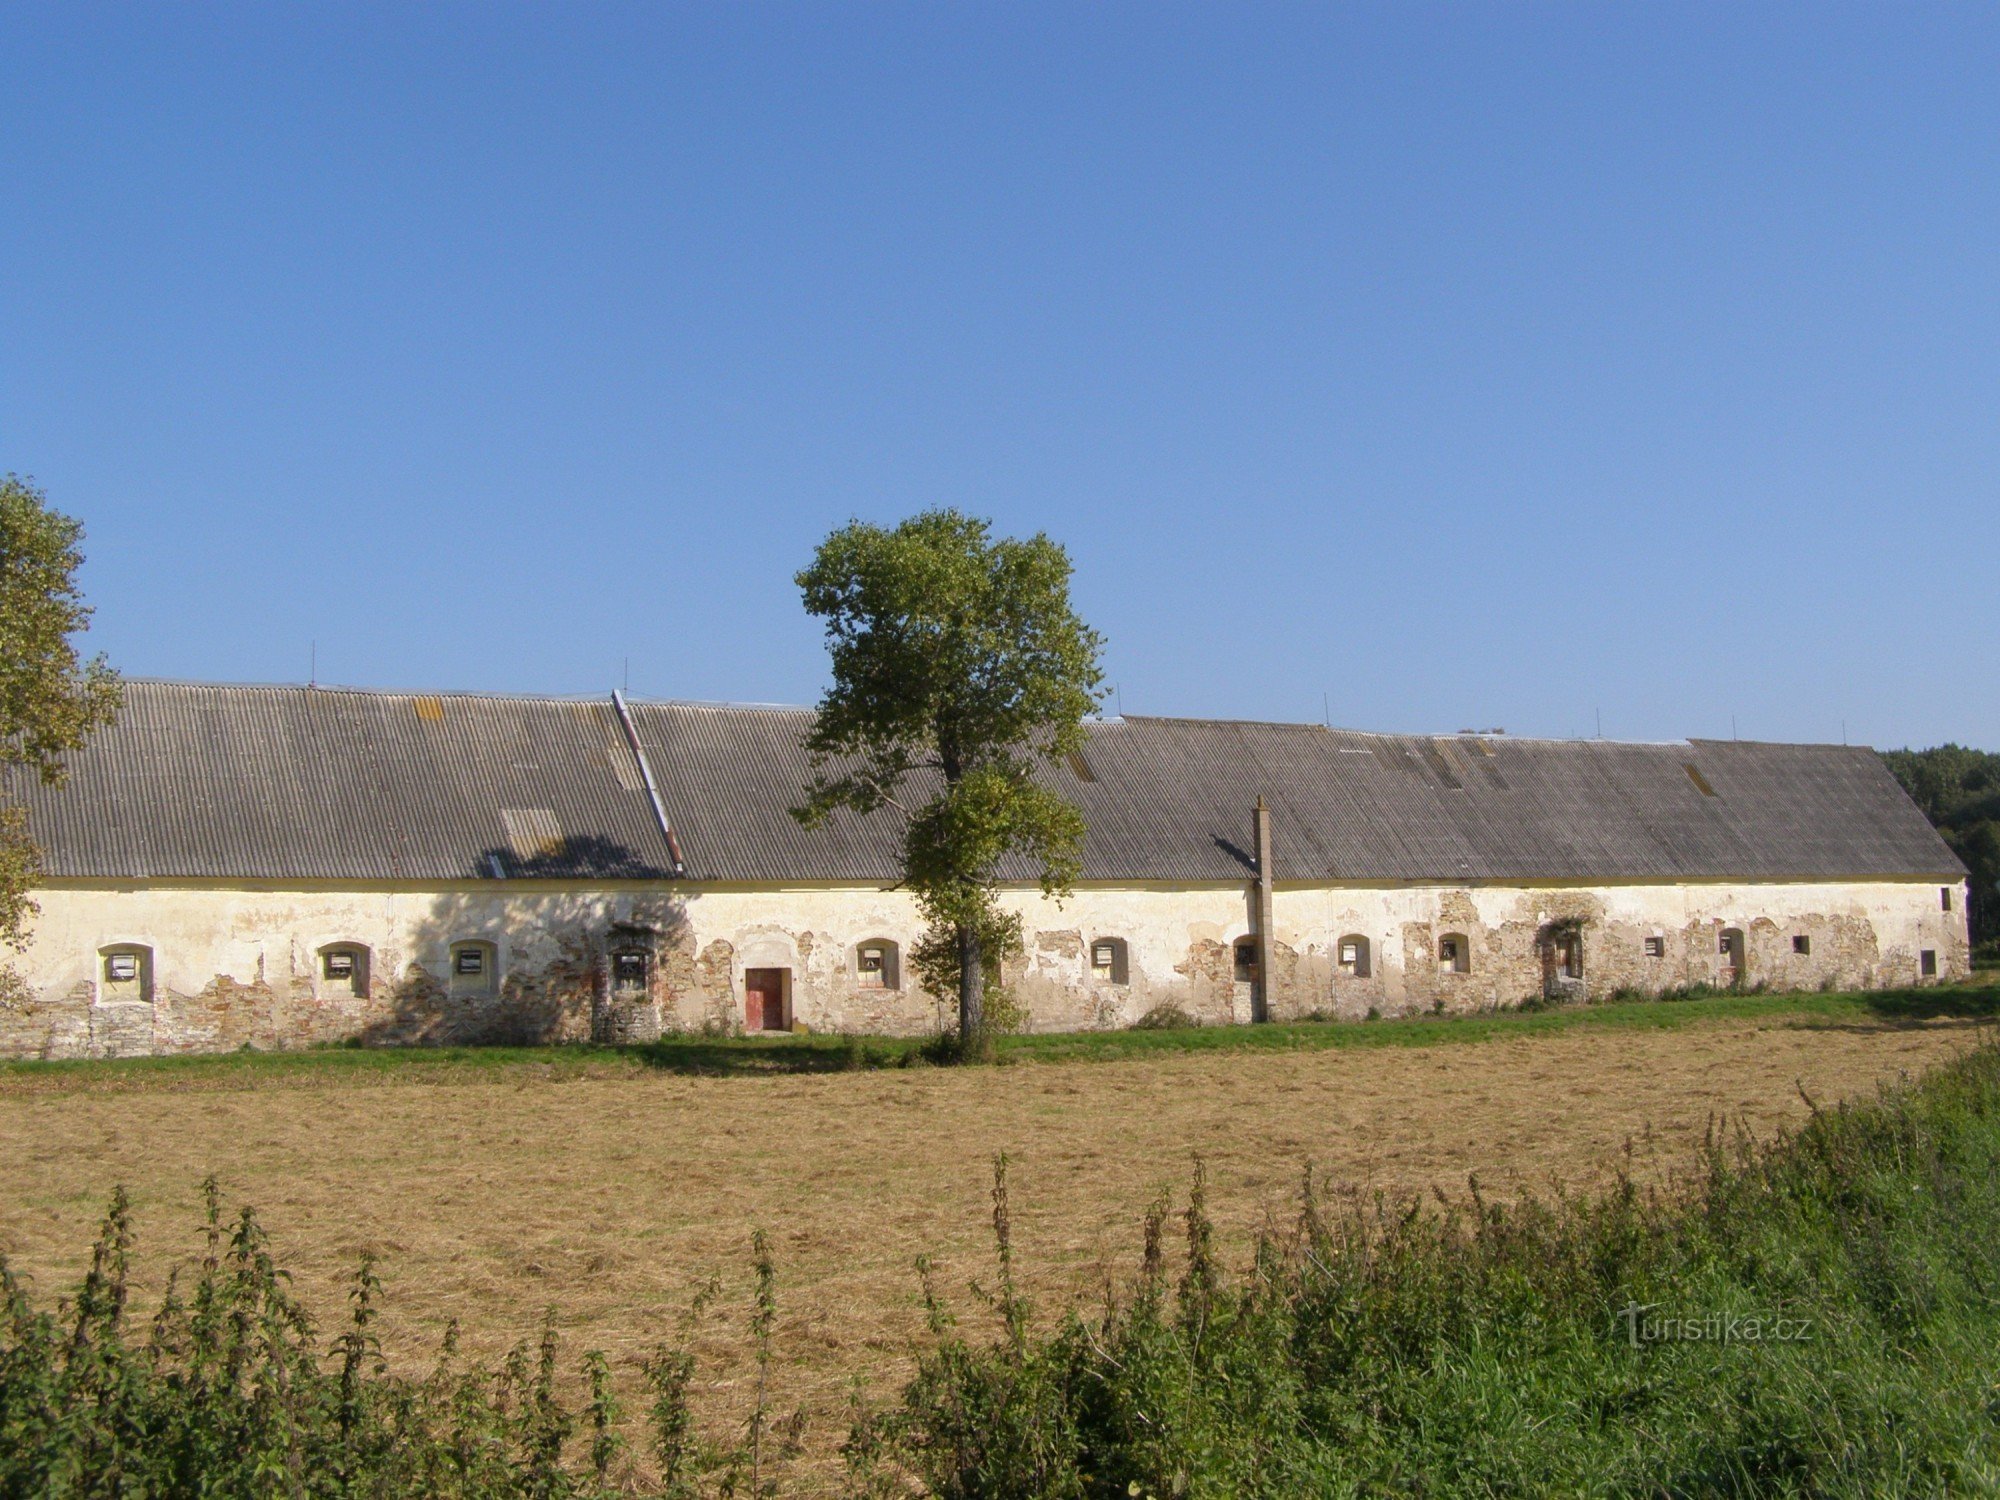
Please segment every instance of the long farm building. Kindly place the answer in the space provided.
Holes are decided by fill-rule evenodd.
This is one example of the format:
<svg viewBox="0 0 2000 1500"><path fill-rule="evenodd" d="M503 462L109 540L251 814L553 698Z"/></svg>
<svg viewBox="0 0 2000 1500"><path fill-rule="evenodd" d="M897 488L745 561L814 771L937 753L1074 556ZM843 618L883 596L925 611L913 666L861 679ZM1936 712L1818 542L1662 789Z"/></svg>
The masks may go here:
<svg viewBox="0 0 2000 1500"><path fill-rule="evenodd" d="M804 710L673 703L133 681L119 720L73 761L67 786L9 782L46 854L29 948L13 960L31 996L0 1011L0 1053L18 1057L100 1056L364 1043L649 1039L675 1030L925 1032L949 1020L949 1003L920 990L906 960L922 925L896 879L901 831L892 810L805 830L790 814L807 780ZM1675 987L1863 988L1945 982L1968 972L1964 869L1870 749L1700 740L1665 744L1366 734L1302 725L1128 717L1092 724L1085 749L1048 773L1089 825L1081 880L1064 902L1044 900L1028 868L1001 871L1027 943L1005 977L1014 1003L1035 1030L1118 1028L1169 1004L1206 1023L1466 1011Z"/></svg>

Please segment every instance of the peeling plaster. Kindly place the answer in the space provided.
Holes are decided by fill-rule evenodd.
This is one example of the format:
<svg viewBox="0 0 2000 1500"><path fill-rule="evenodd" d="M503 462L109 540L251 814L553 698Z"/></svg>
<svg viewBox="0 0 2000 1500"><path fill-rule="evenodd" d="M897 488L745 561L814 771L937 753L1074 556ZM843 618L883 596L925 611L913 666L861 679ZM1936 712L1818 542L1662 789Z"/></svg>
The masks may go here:
<svg viewBox="0 0 2000 1500"><path fill-rule="evenodd" d="M340 1041L387 1044L493 1041L644 1040L665 1033L740 1029L745 967L789 968L793 1019L799 1030L907 1034L931 1031L949 1008L915 987L907 957L922 928L907 892L862 888L679 889L639 884L590 891L536 881L408 888L210 889L187 884L63 886L37 892L42 908L20 967L35 1001L0 1013L0 1056L98 1056L286 1047ZM1552 919L1584 922L1584 993L1648 992L1721 979L1720 932L1732 926L1745 933L1746 982L1781 990L1918 984L1920 951L1935 951L1941 981L1969 972L1962 885L1945 913L1934 881L1604 886L1280 887L1273 895L1271 1018L1457 1013L1515 1005L1542 992L1538 936ZM1032 1030L1122 1027L1169 1003L1212 1025L1249 1020L1250 986L1234 981L1232 945L1251 930L1245 886L1199 887L1086 887L1058 906L1030 888L1002 893L1032 937L1007 977ZM141 944L153 952L153 1001L100 998L100 949L111 943ZM451 944L473 938L493 943L501 971L491 996L453 997L449 981ZM653 953L647 992L632 997L611 992L607 957L613 928L644 933ZM319 950L340 941L366 946L371 983L360 997L319 978ZM900 945L899 989L860 985L855 945L879 939ZM1129 983L1115 985L1088 967L1088 942L1101 936L1126 940ZM1370 941L1373 973L1358 977L1337 964L1338 942L1349 933ZM1437 962L1437 939L1449 931L1469 938L1471 972L1455 974ZM1647 937L1662 939L1661 956L1643 954Z"/></svg>

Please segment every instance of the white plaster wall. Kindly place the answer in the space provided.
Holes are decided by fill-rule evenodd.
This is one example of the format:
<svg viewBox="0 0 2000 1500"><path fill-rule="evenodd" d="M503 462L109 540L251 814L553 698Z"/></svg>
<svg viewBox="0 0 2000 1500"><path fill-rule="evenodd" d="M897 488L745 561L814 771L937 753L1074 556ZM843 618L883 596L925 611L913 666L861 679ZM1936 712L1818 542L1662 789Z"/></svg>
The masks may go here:
<svg viewBox="0 0 2000 1500"><path fill-rule="evenodd" d="M1717 940L1724 928L1740 928L1751 938L1748 982L1780 989L1831 986L1863 988L1922 983L1918 954L1927 949L1936 954L1939 980L1966 978L1969 962L1963 882L1835 882L1344 888L1278 888L1274 897L1274 940L1310 960L1338 1014L1373 1004L1389 1015L1446 997L1446 1009L1514 1004L1536 992L1540 978L1529 938L1553 917L1585 916L1585 970L1593 994L1625 986L1650 991L1717 981L1722 970ZM1357 984L1338 972L1326 973L1341 939L1350 934L1369 938L1376 970L1371 985ZM1439 963L1436 940L1449 932L1471 939L1471 972L1453 976ZM1871 957L1839 942L1850 925L1867 928L1875 949ZM1661 936L1667 952L1657 960L1645 957L1642 944L1646 936ZM1791 952L1793 936L1808 936L1814 950L1804 957ZM1363 997L1354 1007L1338 1003L1350 989ZM1952 891L1949 911L1940 892Z"/></svg>
<svg viewBox="0 0 2000 1500"><path fill-rule="evenodd" d="M75 884L42 890L29 948L16 964L40 999L34 1015L0 1017L0 1052L204 1049L243 1037L263 1046L353 1034L388 987L415 971L444 977L450 943L475 937L494 943L505 976L563 972L574 989L616 922L649 924L681 958L662 982L656 1024L672 1027L741 1024L744 968L763 965L791 969L793 1019L810 1030L921 1031L938 1024L940 1006L914 988L906 957L921 928L907 893L866 888L677 889L638 882L585 891L544 882L468 883L419 889L214 887L165 882L142 885ZM1777 988L1918 983L1918 952L1936 952L1940 979L1963 978L1968 967L1962 883L1945 912L1936 882L1868 882L1515 887L1283 887L1274 894L1273 1013L1354 1015L1513 1004L1536 990L1532 933L1554 915L1586 918L1586 969L1595 993L1714 980L1715 933L1730 924L1750 934L1751 978ZM1024 919L1027 953L1008 978L1037 1030L1126 1025L1162 1002L1180 1005L1208 1021L1249 1019L1249 989L1228 974L1229 947L1252 929L1249 887L1084 887L1059 906L1029 888L1002 896ZM99 950L128 942L152 949L155 1007L98 999ZM377 997L370 1001L328 992L319 979L318 949L338 941L367 945ZM855 972L855 946L885 938L904 952L900 989L866 990ZM1103 936L1127 941L1131 983L1111 986L1089 971L1089 943ZM1440 975L1434 940L1445 932L1466 932L1474 951L1469 975ZM1370 939L1374 972L1365 982L1338 971L1335 945L1348 933ZM253 1003L271 1008L254 1033L235 1025L233 1008ZM1669 939L1664 959L1640 961L1640 941L1652 932ZM1790 935L1812 933L1811 960L1790 958Z"/></svg>

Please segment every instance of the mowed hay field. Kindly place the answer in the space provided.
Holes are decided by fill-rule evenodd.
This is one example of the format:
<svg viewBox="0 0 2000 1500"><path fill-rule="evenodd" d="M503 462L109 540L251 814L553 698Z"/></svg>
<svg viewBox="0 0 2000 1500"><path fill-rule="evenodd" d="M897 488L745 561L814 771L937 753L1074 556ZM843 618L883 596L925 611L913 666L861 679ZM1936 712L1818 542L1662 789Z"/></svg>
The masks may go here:
<svg viewBox="0 0 2000 1500"><path fill-rule="evenodd" d="M1646 1178L1685 1164L1712 1117L1738 1118L1763 1137L1806 1113L1801 1089L1823 1103L1870 1092L1878 1081L1924 1070L1974 1044L1965 1023L1813 1025L1779 1014L1653 1029L1582 1030L1426 1046L1286 1051L1224 1050L962 1070L919 1069L706 1079L621 1068L317 1071L0 1076L0 1250L47 1297L79 1276L102 1205L121 1182L135 1198L142 1305L159 1291L170 1264L196 1254L201 1178L217 1173L229 1204L253 1203L325 1332L342 1313L346 1280L363 1251L381 1258L384 1347L400 1368L426 1369L448 1319L461 1320L467 1353L490 1358L534 1330L552 1306L572 1357L601 1346L635 1398L640 1361L655 1343L677 1337L690 1295L712 1277L722 1288L700 1327L704 1406L716 1423L741 1419L748 1397L749 1234L765 1228L777 1256L780 1306L773 1405L805 1409L808 1446L824 1460L844 1434L854 1382L887 1400L923 1337L915 1257L934 1256L943 1288L976 1320L966 1282L991 1277L990 1158L1008 1153L1019 1274L1045 1317L1133 1269L1145 1203L1163 1188L1183 1194L1193 1154L1207 1160L1212 1208L1237 1254L1265 1218L1287 1216L1303 1168L1360 1189L1463 1193L1469 1173L1491 1194L1603 1184L1627 1159Z"/></svg>

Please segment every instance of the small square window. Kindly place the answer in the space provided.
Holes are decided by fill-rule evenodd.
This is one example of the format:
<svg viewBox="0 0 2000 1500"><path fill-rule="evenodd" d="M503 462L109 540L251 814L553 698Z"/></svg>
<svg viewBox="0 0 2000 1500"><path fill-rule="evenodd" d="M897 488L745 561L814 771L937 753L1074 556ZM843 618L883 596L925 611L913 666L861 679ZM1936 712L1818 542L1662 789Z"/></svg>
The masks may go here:
<svg viewBox="0 0 2000 1500"><path fill-rule="evenodd" d="M1792 940L1792 947L1795 954L1805 956L1811 955L1811 938L1806 935L1795 935Z"/></svg>
<svg viewBox="0 0 2000 1500"><path fill-rule="evenodd" d="M1935 977L1937 973L1937 963L1935 950L1926 949L1920 951L1920 975L1927 978Z"/></svg>
<svg viewBox="0 0 2000 1500"><path fill-rule="evenodd" d="M644 951L621 951L612 956L612 970L614 986L620 990L643 990L647 987L649 974L649 957Z"/></svg>
<svg viewBox="0 0 2000 1500"><path fill-rule="evenodd" d="M138 975L137 955L125 953L109 955L106 960L106 978L115 982L128 982L136 979Z"/></svg>
<svg viewBox="0 0 2000 1500"><path fill-rule="evenodd" d="M857 944L854 950L854 970L856 982L863 989L898 990L902 988L899 947L894 941L883 939L870 939Z"/></svg>
<svg viewBox="0 0 2000 1500"><path fill-rule="evenodd" d="M1127 959L1127 945L1124 939L1116 937L1093 939L1089 948L1092 979L1122 986L1129 983L1129 969ZM1239 951L1237 979L1252 978L1242 972L1241 955ZM1254 943L1250 948L1253 971L1254 967Z"/></svg>
<svg viewBox="0 0 2000 1500"><path fill-rule="evenodd" d="M1643 946L1644 956L1656 958L1664 956L1664 938L1660 936L1649 936L1644 939Z"/></svg>
<svg viewBox="0 0 2000 1500"><path fill-rule="evenodd" d="M324 976L329 979L352 979L355 966L354 954L347 952L332 952L324 955L323 966Z"/></svg>
<svg viewBox="0 0 2000 1500"><path fill-rule="evenodd" d="M1458 957L1458 944L1456 940L1448 938L1441 941L1439 953L1441 962L1448 964L1454 964Z"/></svg>
<svg viewBox="0 0 2000 1500"><path fill-rule="evenodd" d="M1237 982L1254 982L1257 974L1257 948L1254 941L1246 939L1237 943L1234 950L1234 977Z"/></svg>
<svg viewBox="0 0 2000 1500"><path fill-rule="evenodd" d="M1953 908L1953 899L1951 887L1940 887L1941 909L1945 912L1951 912Z"/></svg>
<svg viewBox="0 0 2000 1500"><path fill-rule="evenodd" d="M1337 967L1351 977L1364 979L1371 977L1371 950L1367 938L1357 934L1350 934L1342 937L1336 945Z"/></svg>
<svg viewBox="0 0 2000 1500"><path fill-rule="evenodd" d="M482 949L475 947L461 947L454 953L454 970L458 975L469 976L479 976L485 972L485 955Z"/></svg>

